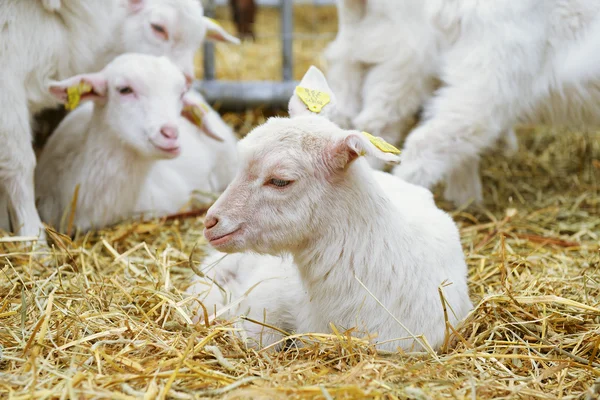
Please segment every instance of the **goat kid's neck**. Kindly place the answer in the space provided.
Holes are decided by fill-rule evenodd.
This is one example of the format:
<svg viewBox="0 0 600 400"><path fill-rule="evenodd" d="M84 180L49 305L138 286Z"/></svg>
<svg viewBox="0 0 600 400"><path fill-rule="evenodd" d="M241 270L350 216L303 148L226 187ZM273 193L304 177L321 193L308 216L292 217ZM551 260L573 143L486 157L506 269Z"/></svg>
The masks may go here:
<svg viewBox="0 0 600 400"><path fill-rule="evenodd" d="M343 180L330 191L322 203L315 205L313 229L310 237L303 246L292 253L301 275L309 288L326 283L331 274L341 276L357 284L354 275L366 283L371 275L368 270L373 265L379 269L386 268L390 260L386 260L387 253L399 235L396 231L398 220L397 211L374 178L372 171L363 160L359 160L349 167ZM338 280L333 278L332 283Z"/></svg>

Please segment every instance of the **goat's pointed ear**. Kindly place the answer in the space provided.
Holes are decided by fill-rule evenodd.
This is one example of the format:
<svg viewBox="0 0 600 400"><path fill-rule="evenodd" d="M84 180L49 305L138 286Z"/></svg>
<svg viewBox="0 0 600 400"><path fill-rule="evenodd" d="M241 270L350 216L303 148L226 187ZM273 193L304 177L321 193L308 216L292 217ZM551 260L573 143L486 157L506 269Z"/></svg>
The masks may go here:
<svg viewBox="0 0 600 400"><path fill-rule="evenodd" d="M190 89L183 98L183 102L184 106L181 115L188 120L208 136L217 141L223 142L224 138L219 133L217 125L213 123L213 118L218 116L212 116L213 111L203 97L198 93Z"/></svg>
<svg viewBox="0 0 600 400"><path fill-rule="evenodd" d="M220 24L213 19L208 17L204 17L204 23L206 24L207 30L206 37L208 40L222 42L227 42L235 44L240 44L240 40L236 37L227 32Z"/></svg>
<svg viewBox="0 0 600 400"><path fill-rule="evenodd" d="M298 116L316 114L327 117L331 111L335 108L335 97L323 73L316 66L311 66L305 74L300 83L296 88L289 102L289 113L292 118Z"/></svg>
<svg viewBox="0 0 600 400"><path fill-rule="evenodd" d="M379 137L375 137L365 132L351 131L348 135L334 142L326 148L326 154L325 159L331 169L335 170L344 169L351 163L362 156L372 156L386 162L396 164L400 162L400 151Z"/></svg>
<svg viewBox="0 0 600 400"><path fill-rule="evenodd" d="M52 95L62 102L66 104L67 109L73 109L78 106L79 102L89 100L98 101L102 101L106 98L107 92L107 81L105 75L101 72L97 73L77 75L73 77L60 81L51 82L49 86L49 90Z"/></svg>

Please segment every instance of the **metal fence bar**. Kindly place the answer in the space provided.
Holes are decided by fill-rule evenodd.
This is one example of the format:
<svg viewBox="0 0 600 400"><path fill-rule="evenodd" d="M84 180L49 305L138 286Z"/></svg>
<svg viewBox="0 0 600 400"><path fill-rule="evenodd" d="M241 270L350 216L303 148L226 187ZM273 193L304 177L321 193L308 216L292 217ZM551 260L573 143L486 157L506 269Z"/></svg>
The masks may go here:
<svg viewBox="0 0 600 400"><path fill-rule="evenodd" d="M215 79L215 64L214 43L209 41L205 41L203 48L203 63L204 75L203 79L207 81L211 81ZM208 0L204 12L207 17L214 18L215 14L215 0Z"/></svg>
<svg viewBox="0 0 600 400"><path fill-rule="evenodd" d="M281 20L282 54L282 81L248 81L244 82L215 80L215 73L214 44L204 43L204 81L196 82L194 86L197 90L201 91L208 102L213 104L217 102L222 110L240 110L250 107L257 107L263 105L275 107L286 107L295 87L298 83L293 80L293 10L294 0L272 0L279 1ZM206 16L214 17L215 0L208 0L206 8ZM316 2L327 4L330 0L320 0Z"/></svg>
<svg viewBox="0 0 600 400"><path fill-rule="evenodd" d="M283 81L289 81L293 79L293 5L292 0L281 0L280 7L281 7L282 47L282 57Z"/></svg>

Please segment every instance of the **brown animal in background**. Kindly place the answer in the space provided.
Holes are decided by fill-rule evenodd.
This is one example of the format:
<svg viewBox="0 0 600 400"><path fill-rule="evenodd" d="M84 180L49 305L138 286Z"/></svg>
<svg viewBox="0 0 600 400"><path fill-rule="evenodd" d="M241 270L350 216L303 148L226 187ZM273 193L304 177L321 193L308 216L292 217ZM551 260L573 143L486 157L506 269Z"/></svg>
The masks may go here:
<svg viewBox="0 0 600 400"><path fill-rule="evenodd" d="M238 32L238 36L242 39L250 37L254 40L255 36L253 28L256 12L256 7L255 0L230 0L230 5L232 12L234 22Z"/></svg>

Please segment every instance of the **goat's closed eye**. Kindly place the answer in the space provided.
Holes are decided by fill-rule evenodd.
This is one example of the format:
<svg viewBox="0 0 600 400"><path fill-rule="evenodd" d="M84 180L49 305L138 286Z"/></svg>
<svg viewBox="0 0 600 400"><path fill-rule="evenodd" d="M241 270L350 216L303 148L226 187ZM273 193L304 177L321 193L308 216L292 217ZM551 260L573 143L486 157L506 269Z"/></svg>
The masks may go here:
<svg viewBox="0 0 600 400"><path fill-rule="evenodd" d="M155 33L162 39L164 40L168 40L169 37L167 29L164 26L157 24L152 23L150 24Z"/></svg>
<svg viewBox="0 0 600 400"><path fill-rule="evenodd" d="M126 95L131 94L133 93L133 89L131 87L127 86L123 87L117 88L118 92L122 95Z"/></svg>
<svg viewBox="0 0 600 400"><path fill-rule="evenodd" d="M279 188L287 186L291 183L293 182L291 181L275 178L271 178L267 183L272 186L279 187Z"/></svg>

